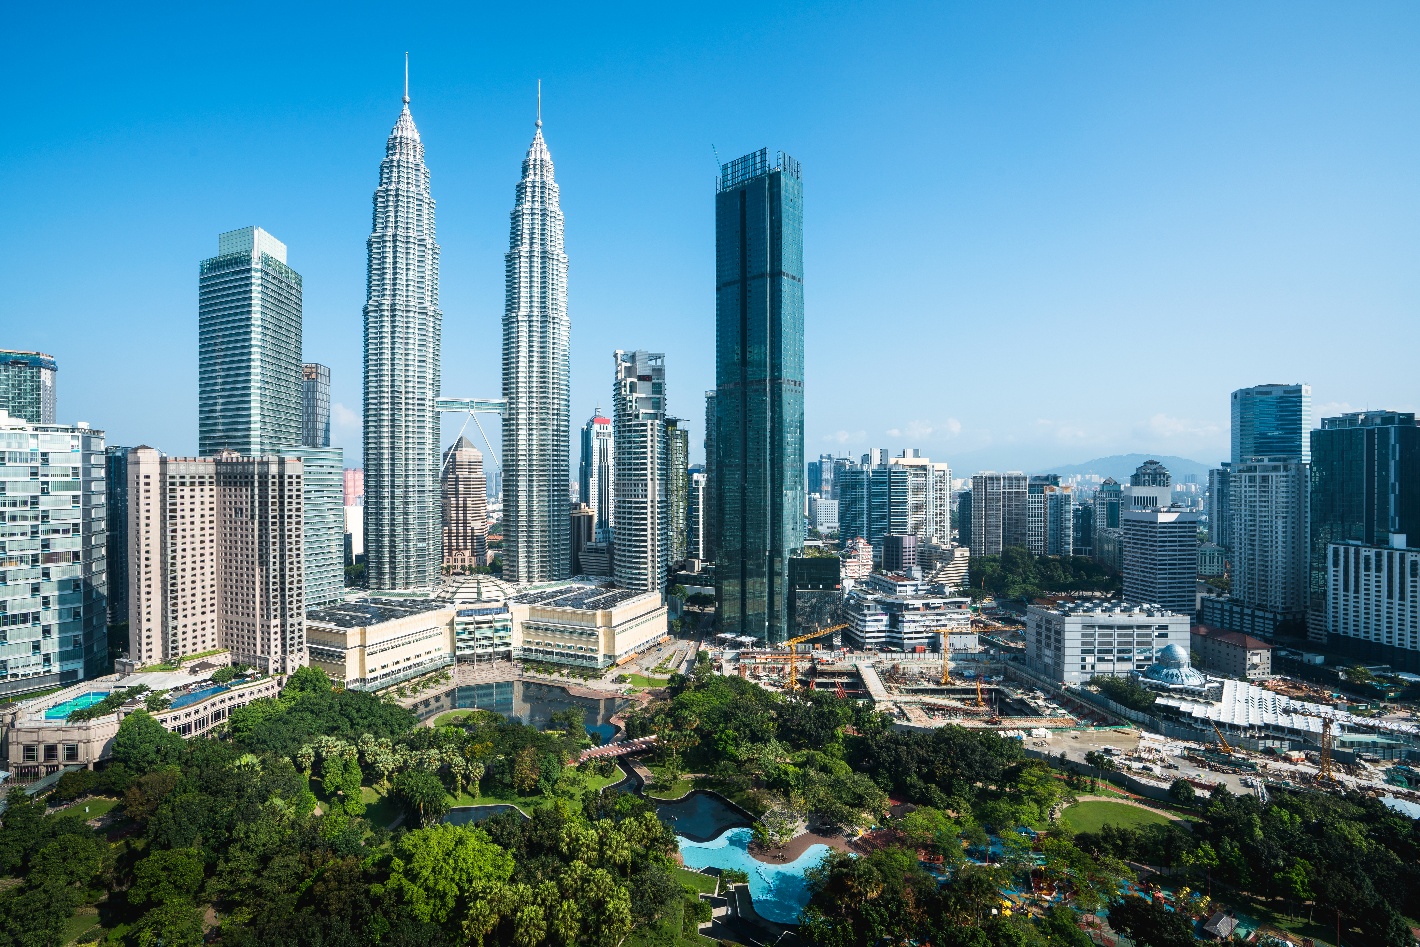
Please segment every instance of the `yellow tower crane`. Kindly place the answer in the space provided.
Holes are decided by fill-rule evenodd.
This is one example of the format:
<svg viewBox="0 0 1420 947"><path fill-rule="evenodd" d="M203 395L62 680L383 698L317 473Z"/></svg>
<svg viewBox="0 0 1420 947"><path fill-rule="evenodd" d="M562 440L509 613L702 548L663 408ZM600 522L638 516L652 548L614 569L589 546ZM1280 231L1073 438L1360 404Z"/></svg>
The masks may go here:
<svg viewBox="0 0 1420 947"><path fill-rule="evenodd" d="M950 666L949 635L949 630L943 629L941 634L942 640L942 650L941 685L947 685L951 683L949 671Z"/></svg>
<svg viewBox="0 0 1420 947"><path fill-rule="evenodd" d="M788 649L788 679L785 685L785 689L790 691L797 690L799 686L797 679L797 645L806 643L847 627L847 624L839 624L816 630L811 633L793 638L783 643Z"/></svg>

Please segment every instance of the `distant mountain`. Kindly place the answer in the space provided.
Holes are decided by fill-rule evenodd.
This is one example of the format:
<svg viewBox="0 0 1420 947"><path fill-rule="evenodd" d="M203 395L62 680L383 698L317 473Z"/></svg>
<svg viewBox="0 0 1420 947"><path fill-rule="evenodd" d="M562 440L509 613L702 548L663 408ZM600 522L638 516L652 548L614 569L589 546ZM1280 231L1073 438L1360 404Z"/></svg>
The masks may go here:
<svg viewBox="0 0 1420 947"><path fill-rule="evenodd" d="M1154 455L1138 453L1098 458L1078 464L1052 467L1038 472L1056 474L1063 476L1090 474L1113 478L1120 483L1128 483L1128 478L1144 462L1151 459L1159 461L1171 472L1175 483L1182 483L1188 475L1196 475L1199 483L1206 484L1210 465L1193 460L1171 455Z"/></svg>

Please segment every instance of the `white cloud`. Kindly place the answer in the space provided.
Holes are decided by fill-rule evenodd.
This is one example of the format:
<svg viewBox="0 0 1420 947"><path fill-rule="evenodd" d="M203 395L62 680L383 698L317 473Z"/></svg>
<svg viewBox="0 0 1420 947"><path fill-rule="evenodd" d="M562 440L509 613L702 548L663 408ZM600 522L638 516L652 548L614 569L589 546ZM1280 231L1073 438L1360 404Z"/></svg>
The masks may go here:
<svg viewBox="0 0 1420 947"><path fill-rule="evenodd" d="M349 408L338 402L331 404L331 419L333 424L342 429L349 429L353 430L361 428L361 416L359 412Z"/></svg>
<svg viewBox="0 0 1420 947"><path fill-rule="evenodd" d="M866 431L849 432L845 430L840 430L824 436L824 441L834 442L840 444L847 444L851 442L861 442L866 436Z"/></svg>
<svg viewBox="0 0 1420 947"><path fill-rule="evenodd" d="M949 417L946 421L943 426L947 433L952 436L959 435L962 429L961 421L953 417Z"/></svg>
<svg viewBox="0 0 1420 947"><path fill-rule="evenodd" d="M1173 417L1162 413L1158 413L1149 418L1144 427L1144 433L1153 437L1166 438L1204 438L1217 436L1220 432L1219 425L1208 422Z"/></svg>

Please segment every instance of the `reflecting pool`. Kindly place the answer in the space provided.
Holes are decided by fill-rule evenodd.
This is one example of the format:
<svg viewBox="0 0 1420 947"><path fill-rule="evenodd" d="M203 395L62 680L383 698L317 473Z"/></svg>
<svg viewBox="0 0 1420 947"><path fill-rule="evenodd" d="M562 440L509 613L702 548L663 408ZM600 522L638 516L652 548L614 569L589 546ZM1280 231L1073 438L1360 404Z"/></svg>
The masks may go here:
<svg viewBox="0 0 1420 947"><path fill-rule="evenodd" d="M508 719L543 729L548 727L552 713L578 707L585 713L584 724L589 734L599 737L602 743L610 742L616 737L617 727L610 722L610 718L631 702L619 697L592 698L571 695L564 686L539 682L519 680L460 685L419 700L413 708L421 720L427 720L454 709L481 709L493 711Z"/></svg>
<svg viewBox="0 0 1420 947"><path fill-rule="evenodd" d="M804 875L808 869L817 865L830 851L828 845L812 844L794 861L784 864L770 864L759 861L749 854L748 848L753 832L749 827L732 828L715 840L700 842L681 836L677 838L686 867L736 869L746 873L755 909L766 920L787 925L795 925L802 910L808 903L810 894Z"/></svg>
<svg viewBox="0 0 1420 947"><path fill-rule="evenodd" d="M485 805L458 807L451 809L444 817L442 821L449 824L459 825L476 824L490 818L509 812L518 813L523 819L527 818L516 806L509 804L489 804Z"/></svg>

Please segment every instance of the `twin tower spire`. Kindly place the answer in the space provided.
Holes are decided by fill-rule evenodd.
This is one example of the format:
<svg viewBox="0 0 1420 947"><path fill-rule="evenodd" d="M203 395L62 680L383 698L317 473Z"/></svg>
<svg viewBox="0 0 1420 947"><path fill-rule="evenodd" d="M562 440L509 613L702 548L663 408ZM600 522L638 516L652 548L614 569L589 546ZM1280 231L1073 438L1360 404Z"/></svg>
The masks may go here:
<svg viewBox="0 0 1420 947"><path fill-rule="evenodd" d="M432 588L439 582L442 562L439 410L442 314L438 300L439 247L435 238L435 206L423 146L409 109L408 57L406 53L403 107L388 140L374 199L373 227L368 242L368 295L364 310L364 412L365 536L369 588L374 592ZM503 423L504 577L519 583L565 578L570 572L569 502L570 330L566 307L567 260L563 245L563 221L551 158L542 134L540 80L535 135L523 163L511 217L509 250L505 257L505 311L503 319L502 393L507 402Z"/></svg>

